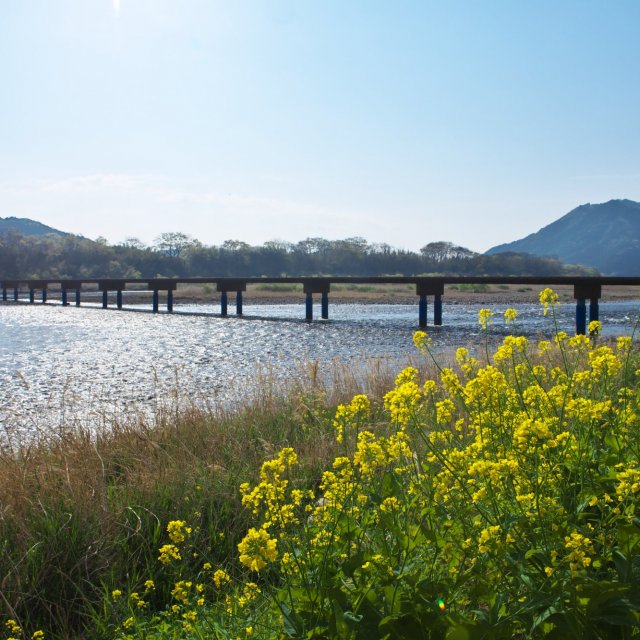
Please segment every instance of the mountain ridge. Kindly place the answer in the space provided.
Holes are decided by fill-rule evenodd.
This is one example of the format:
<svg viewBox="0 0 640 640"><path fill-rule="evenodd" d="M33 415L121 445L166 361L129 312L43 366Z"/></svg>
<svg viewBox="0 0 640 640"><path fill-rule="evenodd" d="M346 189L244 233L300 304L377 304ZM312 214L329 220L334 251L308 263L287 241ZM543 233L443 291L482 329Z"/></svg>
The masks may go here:
<svg viewBox="0 0 640 640"><path fill-rule="evenodd" d="M566 263L580 264L596 268L604 275L640 275L640 203L627 199L614 199L604 203L580 205L555 221L522 239L492 247L487 251L486 255L509 252L526 253L539 257L548 256L556 257Z"/></svg>

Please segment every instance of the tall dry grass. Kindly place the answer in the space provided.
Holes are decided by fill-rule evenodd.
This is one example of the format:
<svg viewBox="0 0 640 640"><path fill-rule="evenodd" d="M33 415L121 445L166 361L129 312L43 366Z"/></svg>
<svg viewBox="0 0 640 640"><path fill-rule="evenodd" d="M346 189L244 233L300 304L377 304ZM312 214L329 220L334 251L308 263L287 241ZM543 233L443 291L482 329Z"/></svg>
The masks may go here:
<svg viewBox="0 0 640 640"><path fill-rule="evenodd" d="M380 359L357 365L308 363L283 386L267 371L260 372L260 381L232 409L199 405L176 411L159 409L153 420L133 415L96 433L75 429L0 449L0 618L12 617L26 630L44 629L48 638L101 637L101 607L112 588L135 588L161 571L157 557L168 520L183 518L194 524L199 547L209 549L210 562L225 562L235 556L236 546L247 528L246 513L240 504L238 486L245 481L253 482L263 460L284 446L296 447L309 484L313 484L336 453L331 421L336 405L363 391L378 399L391 386L395 369Z"/></svg>

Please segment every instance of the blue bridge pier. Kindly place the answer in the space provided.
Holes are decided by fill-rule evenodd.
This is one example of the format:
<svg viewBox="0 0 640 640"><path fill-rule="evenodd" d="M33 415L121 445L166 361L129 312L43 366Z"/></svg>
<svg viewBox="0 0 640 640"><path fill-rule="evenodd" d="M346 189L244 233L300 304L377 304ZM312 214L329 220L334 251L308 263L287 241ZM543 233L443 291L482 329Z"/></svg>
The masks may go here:
<svg viewBox="0 0 640 640"><path fill-rule="evenodd" d="M330 281L326 279L319 279L309 279L303 281L303 292L305 296L305 320L310 323L313 319L313 294L320 294L321 298L321 320L329 320L329 303Z"/></svg>
<svg viewBox="0 0 640 640"><path fill-rule="evenodd" d="M590 299L589 312L589 322L595 321L599 320L599 300L601 297L601 284L576 284L574 287L574 299L576 299L576 334L586 335L587 330L586 299Z"/></svg>
<svg viewBox="0 0 640 640"><path fill-rule="evenodd" d="M442 326L442 297L444 294L444 282L418 282L416 285L416 293L419 297L419 314L418 324L421 329L427 327L428 296L434 296L434 313L433 322L434 326Z"/></svg>
<svg viewBox="0 0 640 640"><path fill-rule="evenodd" d="M160 291L166 291L166 305L168 313L173 313L174 301L174 292L177 288L178 280L174 279L155 279L144 282L147 284L147 290L152 291L152 309L153 313L159 313L159 307Z"/></svg>
<svg viewBox="0 0 640 640"><path fill-rule="evenodd" d="M228 296L229 292L236 294L236 316L243 316L243 294L246 290L247 281L243 280L226 279L216 283L217 290L220 294L220 300L221 310L220 314L223 318L228 316Z"/></svg>

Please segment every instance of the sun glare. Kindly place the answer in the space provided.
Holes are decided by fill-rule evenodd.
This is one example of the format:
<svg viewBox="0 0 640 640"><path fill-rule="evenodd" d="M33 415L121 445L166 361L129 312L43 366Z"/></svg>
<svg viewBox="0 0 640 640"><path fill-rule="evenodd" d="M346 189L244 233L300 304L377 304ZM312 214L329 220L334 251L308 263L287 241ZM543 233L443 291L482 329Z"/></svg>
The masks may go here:
<svg viewBox="0 0 640 640"><path fill-rule="evenodd" d="M117 17L119 17L120 13L120 4L121 4L120 0L113 0L113 5L116 18Z"/></svg>

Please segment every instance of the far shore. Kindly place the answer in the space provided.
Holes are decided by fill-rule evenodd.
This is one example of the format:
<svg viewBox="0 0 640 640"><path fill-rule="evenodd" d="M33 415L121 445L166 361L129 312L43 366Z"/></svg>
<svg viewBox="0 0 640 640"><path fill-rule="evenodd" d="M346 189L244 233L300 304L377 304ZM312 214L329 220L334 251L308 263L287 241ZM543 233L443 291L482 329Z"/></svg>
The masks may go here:
<svg viewBox="0 0 640 640"><path fill-rule="evenodd" d="M525 286L515 285L465 286L447 285L442 300L447 304L482 304L493 305L537 303L543 286ZM333 285L329 294L330 304L416 304L418 299L414 285L388 285ZM243 295L243 304L303 304L305 295L301 286L289 285L287 290L274 285L249 284ZM173 297L177 304L193 303L203 304L220 302L220 293L198 285L179 286ZM603 287L601 302L631 300L640 299L640 287L621 286L617 287ZM561 302L570 302L574 300L572 286L558 286L553 289L558 293ZM235 294L229 292L228 301L230 306L235 303ZM320 302L320 294L314 294L314 301Z"/></svg>

